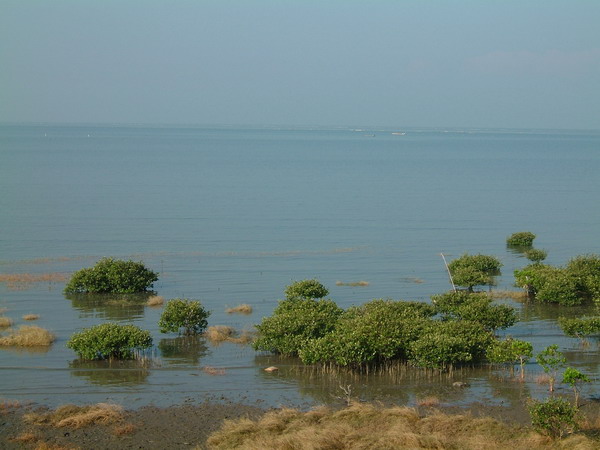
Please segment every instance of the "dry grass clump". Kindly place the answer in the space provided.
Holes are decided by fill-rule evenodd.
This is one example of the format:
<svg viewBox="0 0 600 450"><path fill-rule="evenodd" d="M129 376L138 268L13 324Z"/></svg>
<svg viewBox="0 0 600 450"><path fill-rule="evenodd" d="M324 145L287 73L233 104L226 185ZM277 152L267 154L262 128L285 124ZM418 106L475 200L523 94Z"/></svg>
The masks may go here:
<svg viewBox="0 0 600 450"><path fill-rule="evenodd" d="M251 306L247 304L241 304L232 308L227 308L226 311L229 314L236 313L250 315L253 311L253 310Z"/></svg>
<svg viewBox="0 0 600 450"><path fill-rule="evenodd" d="M113 434L117 436L121 436L133 433L137 430L137 428L134 424L128 423L125 424L117 426L113 429Z"/></svg>
<svg viewBox="0 0 600 450"><path fill-rule="evenodd" d="M36 320L40 318L40 316L36 314L25 314L27 315L23 315L22 318L24 320L31 321Z"/></svg>
<svg viewBox="0 0 600 450"><path fill-rule="evenodd" d="M1 317L0 315L0 328L5 328L10 327L13 323L12 319L11 319L7 317Z"/></svg>
<svg viewBox="0 0 600 450"><path fill-rule="evenodd" d="M65 405L58 407L56 410L45 413L31 413L23 415L24 421L37 425L48 425L58 427L67 427L76 429L92 425L108 425L121 422L124 417L123 409L120 405L104 403L97 403L99 404L87 406Z"/></svg>
<svg viewBox="0 0 600 450"><path fill-rule="evenodd" d="M522 302L528 300L527 293L523 290L519 291L505 290L493 290L487 293L491 298L498 299L510 299Z"/></svg>
<svg viewBox="0 0 600 450"><path fill-rule="evenodd" d="M52 344L56 338L54 334L43 328L35 326L30 326L22 325L17 331L13 330L8 336L0 337L0 346L18 346L25 347L48 346Z"/></svg>
<svg viewBox="0 0 600 450"><path fill-rule="evenodd" d="M146 303L147 306L154 307L160 306L164 304L164 298L161 296L152 296L150 297L149 297Z"/></svg>
<svg viewBox="0 0 600 450"><path fill-rule="evenodd" d="M344 449L369 449L373 448L388 449L402 448L421 449L519 449L576 448L597 448L598 442L584 436L578 435L563 441L555 442L519 426L507 425L490 418L475 418L469 415L452 415L436 412L422 418L414 408L400 407L377 407L373 405L353 403L348 408L337 411L324 407L304 413L294 409L283 409L266 413L263 417L257 420L243 419L226 421L220 430L208 437L208 446L213 449L252 448L287 449L313 449L317 448Z"/></svg>
<svg viewBox="0 0 600 450"><path fill-rule="evenodd" d="M214 376L218 376L225 375L226 372L225 369L216 368L211 366L207 366L202 368L203 372L209 375Z"/></svg>
<svg viewBox="0 0 600 450"><path fill-rule="evenodd" d="M252 337L250 333L245 331L241 333L239 333L232 327L221 325L209 326L204 333L204 335L213 345L217 346L225 342L229 342L239 344L246 344L252 341Z"/></svg>
<svg viewBox="0 0 600 450"><path fill-rule="evenodd" d="M31 432L24 432L19 435L13 438L8 439L13 442L26 443L33 443L38 441L39 437L35 434Z"/></svg>
<svg viewBox="0 0 600 450"><path fill-rule="evenodd" d="M440 405L440 400L438 397L434 396L428 396L426 397L420 398L416 400L417 407L418 406L430 408L433 407L436 407Z"/></svg>
<svg viewBox="0 0 600 450"><path fill-rule="evenodd" d="M363 280L356 282L348 282L336 281L335 285L336 284L338 286L352 286L356 287L357 286L361 286L365 287L370 285L371 284L367 281L361 281Z"/></svg>
<svg viewBox="0 0 600 450"><path fill-rule="evenodd" d="M12 290L22 290L27 288L34 283L46 282L50 283L57 282L66 282L69 277L63 273L43 273L39 274L25 273L18 273L14 274L0 274L0 282L6 283L7 287Z"/></svg>
<svg viewBox="0 0 600 450"><path fill-rule="evenodd" d="M0 402L0 415L4 415L7 414L13 410L19 408L21 405L18 401L14 400L15 401L4 400Z"/></svg>

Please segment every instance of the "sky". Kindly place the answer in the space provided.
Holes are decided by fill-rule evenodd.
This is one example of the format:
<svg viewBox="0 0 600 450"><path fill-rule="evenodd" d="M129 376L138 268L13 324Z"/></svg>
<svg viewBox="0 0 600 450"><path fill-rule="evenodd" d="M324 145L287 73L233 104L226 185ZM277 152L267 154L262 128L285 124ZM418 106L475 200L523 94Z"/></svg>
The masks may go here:
<svg viewBox="0 0 600 450"><path fill-rule="evenodd" d="M164 1L150 0L1 0L0 5L0 123L62 123L337 126L600 129L600 0L411 1L177 0Z"/></svg>

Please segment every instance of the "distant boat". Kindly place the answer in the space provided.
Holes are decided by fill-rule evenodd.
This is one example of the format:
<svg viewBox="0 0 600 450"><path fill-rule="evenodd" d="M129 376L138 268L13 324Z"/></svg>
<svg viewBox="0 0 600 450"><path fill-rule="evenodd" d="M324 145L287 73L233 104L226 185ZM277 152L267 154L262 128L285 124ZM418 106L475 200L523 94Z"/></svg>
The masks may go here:
<svg viewBox="0 0 600 450"><path fill-rule="evenodd" d="M403 136L407 134L404 132L393 132L390 134L394 135Z"/></svg>

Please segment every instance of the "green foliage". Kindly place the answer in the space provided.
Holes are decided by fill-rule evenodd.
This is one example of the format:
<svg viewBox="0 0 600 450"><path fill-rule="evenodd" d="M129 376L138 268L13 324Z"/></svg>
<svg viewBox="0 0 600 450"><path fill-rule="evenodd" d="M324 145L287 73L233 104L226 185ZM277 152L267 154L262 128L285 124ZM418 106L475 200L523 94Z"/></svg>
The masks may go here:
<svg viewBox="0 0 600 450"><path fill-rule="evenodd" d="M600 303L600 255L589 254L591 255L580 255L570 260L566 268L569 273L575 278L578 290L581 296L587 299L591 299Z"/></svg>
<svg viewBox="0 0 600 450"><path fill-rule="evenodd" d="M520 369L521 379L524 379L524 365L533 355L533 348L532 344L526 341L510 338L500 341L493 341L486 351L487 360L493 363L504 364L511 364L511 368L516 363L520 363Z"/></svg>
<svg viewBox="0 0 600 450"><path fill-rule="evenodd" d="M65 287L65 293L133 293L145 291L152 286L154 282L158 280L158 274L146 268L143 263L131 261L117 260L110 258L103 258L97 262L95 266L91 268L85 268L75 272Z"/></svg>
<svg viewBox="0 0 600 450"><path fill-rule="evenodd" d="M135 357L135 352L143 349L148 348L152 345L152 339L149 332L131 324L126 325L122 325L115 323L105 323L82 330L84 331L73 334L67 343L67 347L73 349L81 358L90 360L99 359L131 359Z"/></svg>
<svg viewBox="0 0 600 450"><path fill-rule="evenodd" d="M193 335L198 334L204 331L208 324L206 319L210 316L210 312L206 310L199 301L184 299L173 299L168 301L162 313L158 324L160 329L161 333L175 332L179 332L183 329L181 334L188 335Z"/></svg>
<svg viewBox="0 0 600 450"><path fill-rule="evenodd" d="M556 397L551 397L542 402L534 401L528 406L533 428L539 432L550 436L554 438L560 438L566 433L574 432L577 428L576 418L577 416L577 408L571 405L567 400Z"/></svg>
<svg viewBox="0 0 600 450"><path fill-rule="evenodd" d="M285 293L286 299L319 299L326 296L330 293L325 286L315 279L307 279L294 282L285 288Z"/></svg>
<svg viewBox="0 0 600 450"><path fill-rule="evenodd" d="M517 232L508 237L506 241L508 246L519 247L531 247L536 236L536 235L530 232L526 231L524 232Z"/></svg>
<svg viewBox="0 0 600 450"><path fill-rule="evenodd" d="M444 320L465 320L479 323L487 330L492 331L498 329L504 329L513 325L518 319L515 309L507 305L496 305L492 304L492 299L484 293L473 293L462 291L457 292L450 292L440 295L432 296L432 300L436 307L437 312L441 314Z"/></svg>
<svg viewBox="0 0 600 450"><path fill-rule="evenodd" d="M524 253L526 258L535 263L539 263L547 258L547 251L540 249L529 249Z"/></svg>
<svg viewBox="0 0 600 450"><path fill-rule="evenodd" d="M332 331L336 325L338 319L343 312L332 300L301 299L295 298L280 301L272 316L264 318L260 324L256 326L260 336L253 343L254 349L269 351L286 355L297 355L300 349L305 345L308 340L319 338Z"/></svg>
<svg viewBox="0 0 600 450"><path fill-rule="evenodd" d="M299 353L304 363L321 363L332 362L341 366L356 366L396 359L406 359L407 345L418 337L422 330L429 322L428 318L435 314L435 309L430 305L418 302L409 302L377 299L357 307L352 307L342 314L333 330L319 339L309 340Z"/></svg>
<svg viewBox="0 0 600 450"><path fill-rule="evenodd" d="M527 266L520 270L515 270L515 280L517 285L525 289L538 301L552 303L557 303L568 306L579 305L585 300L580 294L576 276L566 269L538 263L534 263Z"/></svg>
<svg viewBox="0 0 600 450"><path fill-rule="evenodd" d="M491 285L494 281L494 276L499 275L502 264L497 258L493 256L477 254L478 255L472 255L465 254L460 257L450 262L448 265L454 284L460 286L467 287L471 292L474 286L481 285Z"/></svg>
<svg viewBox="0 0 600 450"><path fill-rule="evenodd" d="M545 373L549 375L549 388L552 393L554 390L554 385L558 370L566 365L566 359L558 349L558 345L554 344L549 346L546 348L536 356L536 360L539 365L541 365Z"/></svg>
<svg viewBox="0 0 600 450"><path fill-rule="evenodd" d="M408 345L409 360L416 365L422 367L444 369L453 365L478 362L484 359L485 351L493 340L493 335L480 324L475 322L463 321L440 322L432 321L425 331L415 340Z"/></svg>
<svg viewBox="0 0 600 450"><path fill-rule="evenodd" d="M567 318L559 317L558 323L563 332L568 336L582 339L587 336L598 334L600 334L600 317Z"/></svg>
<svg viewBox="0 0 600 450"><path fill-rule="evenodd" d="M563 383L570 385L574 391L575 397L575 406L578 407L579 399L579 383L586 383L591 381L588 376L576 369L569 366L565 371L563 375Z"/></svg>

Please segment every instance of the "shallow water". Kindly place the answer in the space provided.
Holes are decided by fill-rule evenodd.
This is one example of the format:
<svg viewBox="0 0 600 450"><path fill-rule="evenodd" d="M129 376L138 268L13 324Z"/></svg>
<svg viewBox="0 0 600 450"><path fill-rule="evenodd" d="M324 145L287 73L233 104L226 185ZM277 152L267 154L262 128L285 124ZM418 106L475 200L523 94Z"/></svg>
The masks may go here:
<svg viewBox="0 0 600 450"><path fill-rule="evenodd" d="M422 301L449 288L440 252L451 259L466 252L493 254L505 264L497 288L513 289L513 270L526 264L525 258L505 246L506 235L527 229L537 234L535 246L549 251L549 264L563 264L580 253L600 253L600 208L596 207L600 191L600 134L589 132L521 132L478 130L406 130L406 136L392 136L392 130L312 130L98 127L0 126L0 273L66 274L94 264L102 255L141 260L161 275L154 288L165 299L177 297L199 298L212 313L208 325L227 325L246 331L272 311L290 281L317 276L330 290L330 297L344 307L381 297ZM534 363L527 364L528 382L509 381L506 372L485 367L435 374L401 367L385 372L360 375L304 368L294 360L259 354L247 347L229 343L215 346L201 338L189 340L159 333L157 323L161 309L144 306L144 299L125 302L63 295L63 281L18 285L0 284L0 308L20 326L23 314L40 314L36 324L54 331L58 338L50 349L0 349L0 397L54 404L113 400L128 406L164 405L222 397L272 406L344 401L343 386L361 399L408 403L431 394L453 404L480 401L511 405L527 396L544 397L546 388L534 381L540 370ZM81 363L64 345L74 331L108 320L134 323L152 332L155 346L142 363ZM574 308L521 304L505 299L520 311L521 322L504 333L533 342L536 351L557 342L572 365L595 377L600 364L597 341L584 348L577 340L564 337L556 323L557 317L599 313L596 307ZM227 314L225 309L245 302L253 306L252 315ZM336 286L336 281L353 282L367 280L369 286ZM596 378L583 395L595 396L600 383ZM276 364L281 370L270 374L261 369ZM453 381L469 382L468 388L453 388Z"/></svg>

